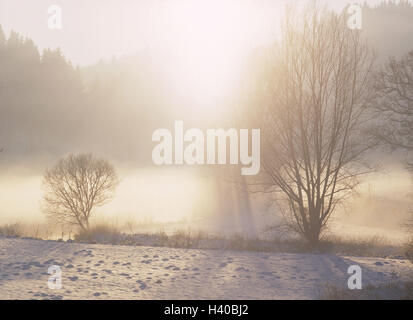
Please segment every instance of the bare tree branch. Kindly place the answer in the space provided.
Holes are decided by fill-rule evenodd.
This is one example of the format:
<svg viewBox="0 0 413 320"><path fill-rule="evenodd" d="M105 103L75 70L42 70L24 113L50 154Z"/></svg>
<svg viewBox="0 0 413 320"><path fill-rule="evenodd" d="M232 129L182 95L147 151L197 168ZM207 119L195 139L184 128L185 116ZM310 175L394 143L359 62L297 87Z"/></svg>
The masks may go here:
<svg viewBox="0 0 413 320"><path fill-rule="evenodd" d="M347 29L346 16L315 8L304 10L304 15L296 15L294 11L289 11L283 25L281 41L272 53L273 69L266 76L265 83L260 83L259 104L264 107L255 115L263 136L261 160L266 188L261 191L278 192L278 203L288 227L297 232L310 242L317 243L321 233L338 204L346 198L357 184L359 175L364 174L361 163L362 155L374 145L374 141L364 134L364 125L367 121L369 104L375 96L371 79L374 58L366 43L362 41L359 31Z"/></svg>
<svg viewBox="0 0 413 320"><path fill-rule="evenodd" d="M90 154L82 154L78 155L71 155L59 161L56 166L45 172L43 183L45 190L43 210L50 220L64 224L76 225L85 230L89 228L89 220L93 212L93 208L104 205L113 197L115 189L118 183L118 179L114 168L111 164L104 160L95 158Z"/></svg>

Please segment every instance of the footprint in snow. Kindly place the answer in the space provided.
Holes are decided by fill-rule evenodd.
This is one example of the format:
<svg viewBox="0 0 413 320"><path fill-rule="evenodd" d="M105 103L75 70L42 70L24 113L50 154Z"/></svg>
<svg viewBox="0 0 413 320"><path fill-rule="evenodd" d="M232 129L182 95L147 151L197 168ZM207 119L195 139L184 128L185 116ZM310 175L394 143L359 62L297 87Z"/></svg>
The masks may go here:
<svg viewBox="0 0 413 320"><path fill-rule="evenodd" d="M243 267L239 267L234 270L236 271L242 271L249 272L249 269Z"/></svg>
<svg viewBox="0 0 413 320"><path fill-rule="evenodd" d="M78 279L78 277L76 276L72 276L74 277L69 277L69 280L73 281L77 281Z"/></svg>
<svg viewBox="0 0 413 320"><path fill-rule="evenodd" d="M383 266L383 263L379 261L378 261L374 263L374 265L379 266Z"/></svg>
<svg viewBox="0 0 413 320"><path fill-rule="evenodd" d="M218 266L221 267L226 267L227 265L227 263L223 262L225 263L222 263Z"/></svg>
<svg viewBox="0 0 413 320"><path fill-rule="evenodd" d="M44 267L42 264L36 261L33 261L29 263L30 265L41 268Z"/></svg>

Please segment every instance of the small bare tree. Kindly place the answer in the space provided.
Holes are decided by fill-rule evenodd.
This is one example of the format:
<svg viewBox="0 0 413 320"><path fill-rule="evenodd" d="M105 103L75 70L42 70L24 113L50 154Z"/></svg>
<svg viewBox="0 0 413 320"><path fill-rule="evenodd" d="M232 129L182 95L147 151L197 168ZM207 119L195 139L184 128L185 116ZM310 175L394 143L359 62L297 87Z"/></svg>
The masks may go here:
<svg viewBox="0 0 413 320"><path fill-rule="evenodd" d="M89 220L95 207L106 204L113 196L118 180L114 167L105 160L96 158L90 154L80 154L78 155L71 155L61 160L51 169L45 171L43 184L45 189L44 202L43 208L48 218L54 222L79 226L83 230L89 229Z"/></svg>
<svg viewBox="0 0 413 320"><path fill-rule="evenodd" d="M368 105L374 93L370 79L374 58L367 45L362 39L359 31L348 29L346 16L315 8L310 8L298 16L295 11L289 11L283 25L281 41L277 45L271 55L272 70L267 71L267 80L262 93L264 109L258 114L262 135L261 162L267 191L276 195L276 199L286 221L285 226L299 233L309 242L314 244L318 242L321 233L338 204L349 195L358 182L358 176L370 170L363 168L361 162L363 153L371 147L370 141L363 135L362 124L367 118Z"/></svg>

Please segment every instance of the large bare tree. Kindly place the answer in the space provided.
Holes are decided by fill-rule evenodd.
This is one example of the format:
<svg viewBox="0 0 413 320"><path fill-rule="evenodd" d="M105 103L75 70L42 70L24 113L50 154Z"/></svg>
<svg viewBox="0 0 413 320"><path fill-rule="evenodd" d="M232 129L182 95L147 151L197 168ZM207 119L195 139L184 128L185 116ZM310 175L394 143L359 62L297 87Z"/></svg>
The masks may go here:
<svg viewBox="0 0 413 320"><path fill-rule="evenodd" d="M53 168L49 169L45 172L43 184L45 189L44 202L44 210L49 219L57 223L76 225L86 231L89 227L89 220L95 207L105 204L113 197L115 189L118 183L118 179L114 168L110 163L103 159L96 158L90 154L80 154L78 155L71 155L59 161Z"/></svg>
<svg viewBox="0 0 413 320"><path fill-rule="evenodd" d="M338 204L348 196L359 181L358 177L369 170L361 165L362 156L371 146L370 140L363 134L363 124L368 118L367 111L374 94L371 79L374 57L358 31L349 29L347 25L347 16L316 8L308 8L299 14L294 10L289 10L282 28L281 40L275 47L270 56L271 69L265 71L266 82L260 94L263 109L259 109L258 120L261 127L262 145L261 150L261 165L264 175L265 190L275 195L286 222L285 226L299 233L310 243L317 243L324 228Z"/></svg>

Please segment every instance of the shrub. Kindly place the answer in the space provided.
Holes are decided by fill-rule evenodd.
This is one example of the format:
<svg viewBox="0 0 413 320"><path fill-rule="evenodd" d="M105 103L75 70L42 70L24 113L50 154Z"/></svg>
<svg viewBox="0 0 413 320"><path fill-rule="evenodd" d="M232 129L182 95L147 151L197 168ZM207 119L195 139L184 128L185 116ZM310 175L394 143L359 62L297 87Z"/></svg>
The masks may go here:
<svg viewBox="0 0 413 320"><path fill-rule="evenodd" d="M16 223L12 224L8 224L1 226L0 227L0 235L7 236L17 237L21 237L22 235L22 228L20 224Z"/></svg>
<svg viewBox="0 0 413 320"><path fill-rule="evenodd" d="M111 225L104 224L101 224L90 227L88 230L80 230L74 237L75 241L82 241L92 243L115 244L119 243L122 238L122 234L115 226Z"/></svg>

